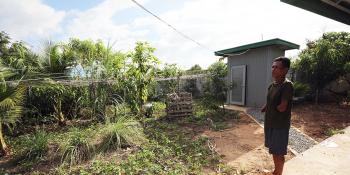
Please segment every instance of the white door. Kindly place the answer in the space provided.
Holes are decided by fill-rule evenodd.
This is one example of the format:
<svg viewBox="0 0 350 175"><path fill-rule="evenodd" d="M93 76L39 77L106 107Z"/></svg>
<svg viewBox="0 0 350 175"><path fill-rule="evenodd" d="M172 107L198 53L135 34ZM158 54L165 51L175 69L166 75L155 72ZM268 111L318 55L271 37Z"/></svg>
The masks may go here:
<svg viewBox="0 0 350 175"><path fill-rule="evenodd" d="M244 105L245 105L245 99L246 81L246 65L241 65L239 66L232 66L231 69L231 82L233 82L233 88L231 89L230 96L230 100L231 104Z"/></svg>

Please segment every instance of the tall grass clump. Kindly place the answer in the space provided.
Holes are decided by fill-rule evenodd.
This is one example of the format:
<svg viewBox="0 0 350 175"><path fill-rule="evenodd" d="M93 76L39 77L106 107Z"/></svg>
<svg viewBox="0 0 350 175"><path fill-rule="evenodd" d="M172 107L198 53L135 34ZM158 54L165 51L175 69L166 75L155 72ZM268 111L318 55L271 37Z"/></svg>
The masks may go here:
<svg viewBox="0 0 350 175"><path fill-rule="evenodd" d="M47 133L43 131L38 131L34 133L34 134L22 136L11 144L15 145L14 146L14 153L18 161L19 161L23 164L24 163L32 163L42 159L44 157L48 150L48 137L49 137Z"/></svg>
<svg viewBox="0 0 350 175"><path fill-rule="evenodd" d="M64 163L68 163L69 166L75 165L80 163L91 158L94 154L95 150L93 144L92 146L93 130L80 130L77 128L73 128L68 134L66 139L63 140L60 144L60 149L62 152L61 162Z"/></svg>
<svg viewBox="0 0 350 175"><path fill-rule="evenodd" d="M148 141L144 133L143 134L143 129L141 125L137 120L130 116L121 116L113 123L108 123L104 125L101 129L99 133L99 138L101 138L100 143L100 147L99 145L100 150L105 151L112 149L117 149L133 145L139 146Z"/></svg>

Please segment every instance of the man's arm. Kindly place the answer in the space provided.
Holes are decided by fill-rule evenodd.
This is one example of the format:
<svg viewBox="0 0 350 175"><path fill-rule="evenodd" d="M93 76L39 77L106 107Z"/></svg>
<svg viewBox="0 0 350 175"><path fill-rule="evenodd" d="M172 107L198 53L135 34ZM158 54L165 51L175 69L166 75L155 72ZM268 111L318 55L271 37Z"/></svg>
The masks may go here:
<svg viewBox="0 0 350 175"><path fill-rule="evenodd" d="M285 112L287 109L288 105L288 101L284 99L282 99L280 104L277 106L277 110L280 112Z"/></svg>
<svg viewBox="0 0 350 175"><path fill-rule="evenodd" d="M287 83L289 84L286 84L282 91L281 102L277 107L277 110L280 112L284 112L286 111L288 107L288 103L292 100L293 94L293 87L292 83Z"/></svg>
<svg viewBox="0 0 350 175"><path fill-rule="evenodd" d="M266 107L267 109L266 104L261 108L261 112L266 112Z"/></svg>

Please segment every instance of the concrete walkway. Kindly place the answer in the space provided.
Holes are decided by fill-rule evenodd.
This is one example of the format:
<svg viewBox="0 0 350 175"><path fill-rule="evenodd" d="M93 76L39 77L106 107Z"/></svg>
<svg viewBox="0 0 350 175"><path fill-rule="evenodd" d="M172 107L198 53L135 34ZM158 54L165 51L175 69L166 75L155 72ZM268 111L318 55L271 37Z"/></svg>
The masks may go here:
<svg viewBox="0 0 350 175"><path fill-rule="evenodd" d="M338 134L331 137L319 143L315 141L310 137L304 134L297 129L291 126L289 141L289 148L297 156L286 162L283 175L350 175L350 126L345 129L343 134ZM263 127L264 118L263 114L259 110L258 108L251 108L229 105L225 107L229 108L228 109L241 111L246 113L250 116L258 123Z"/></svg>
<svg viewBox="0 0 350 175"><path fill-rule="evenodd" d="M338 134L331 137L323 141L317 145L288 161L285 165L284 171L284 175L350 175L350 127L348 127L344 130L344 134Z"/></svg>
<svg viewBox="0 0 350 175"><path fill-rule="evenodd" d="M296 128L292 126L290 129L289 134L289 142L288 146L291 151L295 154L298 154L303 152L309 149L318 143L315 140L303 133L299 130ZM263 125L264 121L264 114L260 112L260 109L256 108L247 108L246 113L253 117L260 123Z"/></svg>
<svg viewBox="0 0 350 175"><path fill-rule="evenodd" d="M290 129L289 136L289 143L288 148L296 155L301 153L309 149L318 143L315 140L303 133L295 127L291 127ZM226 108L233 110L241 111L244 112L250 116L261 126L263 127L264 123L264 114L260 112L260 109L258 108L245 107L233 105L227 105Z"/></svg>

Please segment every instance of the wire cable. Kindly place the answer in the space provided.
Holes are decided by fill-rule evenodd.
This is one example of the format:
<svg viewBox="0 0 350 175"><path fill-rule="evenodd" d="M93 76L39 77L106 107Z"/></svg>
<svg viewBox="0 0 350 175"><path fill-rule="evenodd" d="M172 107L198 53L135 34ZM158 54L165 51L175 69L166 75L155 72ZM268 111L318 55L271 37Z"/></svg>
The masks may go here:
<svg viewBox="0 0 350 175"><path fill-rule="evenodd" d="M130 0L142 9L153 16L154 17L169 27L177 33L183 37L193 42L199 46L206 49L211 51L214 52L221 54L225 56L237 56L242 55L249 51L249 49L240 53L236 54L228 54L216 51L215 51L195 40L190 37L174 27L174 26L164 20L155 14L139 3L135 0Z"/></svg>
<svg viewBox="0 0 350 175"><path fill-rule="evenodd" d="M132 1L138 6L156 18L160 21L165 24L172 29L177 33L187 39L195 43L201 47L203 47L203 48L211 50L211 49L198 42L187 35L183 33L164 20L143 6L135 0L130 0Z"/></svg>

